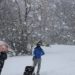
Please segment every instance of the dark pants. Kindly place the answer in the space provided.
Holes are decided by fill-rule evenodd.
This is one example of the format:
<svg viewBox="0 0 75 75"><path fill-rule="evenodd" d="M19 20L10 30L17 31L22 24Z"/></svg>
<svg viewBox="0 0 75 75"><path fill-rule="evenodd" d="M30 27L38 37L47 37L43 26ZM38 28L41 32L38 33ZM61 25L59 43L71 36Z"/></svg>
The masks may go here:
<svg viewBox="0 0 75 75"><path fill-rule="evenodd" d="M2 60L0 60L0 75L1 75L2 69L4 65L4 61Z"/></svg>
<svg viewBox="0 0 75 75"><path fill-rule="evenodd" d="M41 58L34 58L33 62L34 70L37 65L37 74L39 74L41 66Z"/></svg>

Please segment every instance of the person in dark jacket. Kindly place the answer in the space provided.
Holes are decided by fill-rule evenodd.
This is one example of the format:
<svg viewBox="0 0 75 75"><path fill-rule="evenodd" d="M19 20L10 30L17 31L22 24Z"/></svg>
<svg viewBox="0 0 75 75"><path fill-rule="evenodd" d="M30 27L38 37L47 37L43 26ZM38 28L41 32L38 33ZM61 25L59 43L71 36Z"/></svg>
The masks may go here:
<svg viewBox="0 0 75 75"><path fill-rule="evenodd" d="M43 50L40 46L40 43L37 43L37 45L34 49L33 56L33 62L34 70L37 65L37 75L39 75L41 66L41 56L45 54Z"/></svg>
<svg viewBox="0 0 75 75"><path fill-rule="evenodd" d="M4 65L5 61L7 58L7 53L8 51L12 51L12 50L8 44L4 41L0 41L0 75L1 75L2 69Z"/></svg>

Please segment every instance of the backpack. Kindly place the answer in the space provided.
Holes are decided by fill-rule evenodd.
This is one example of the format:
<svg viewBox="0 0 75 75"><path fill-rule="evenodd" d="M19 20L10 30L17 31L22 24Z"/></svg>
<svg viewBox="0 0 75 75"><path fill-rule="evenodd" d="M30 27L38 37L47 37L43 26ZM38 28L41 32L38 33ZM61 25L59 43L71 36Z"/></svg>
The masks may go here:
<svg viewBox="0 0 75 75"><path fill-rule="evenodd" d="M32 66L26 66L25 70L23 75L33 75L34 69L34 67Z"/></svg>

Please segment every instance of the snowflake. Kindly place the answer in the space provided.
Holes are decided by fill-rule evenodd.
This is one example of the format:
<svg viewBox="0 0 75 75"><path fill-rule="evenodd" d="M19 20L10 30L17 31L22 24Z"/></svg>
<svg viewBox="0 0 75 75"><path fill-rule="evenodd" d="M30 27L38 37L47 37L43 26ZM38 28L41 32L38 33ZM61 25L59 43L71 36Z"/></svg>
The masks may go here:
<svg viewBox="0 0 75 75"><path fill-rule="evenodd" d="M65 22L63 22L63 25L65 25Z"/></svg>
<svg viewBox="0 0 75 75"><path fill-rule="evenodd" d="M61 12L60 15L63 15L63 12Z"/></svg>
<svg viewBox="0 0 75 75"><path fill-rule="evenodd" d="M50 29L46 28L45 28L46 31Z"/></svg>
<svg viewBox="0 0 75 75"><path fill-rule="evenodd" d="M17 29L14 28L11 30L15 31Z"/></svg>
<svg viewBox="0 0 75 75"><path fill-rule="evenodd" d="M14 2L15 2L15 0L11 0Z"/></svg>
<svg viewBox="0 0 75 75"><path fill-rule="evenodd" d="M53 8L56 8L56 6L57 5L53 4Z"/></svg>
<svg viewBox="0 0 75 75"><path fill-rule="evenodd" d="M41 16L39 14L38 18L40 22L41 20Z"/></svg>
<svg viewBox="0 0 75 75"><path fill-rule="evenodd" d="M27 7L29 8L30 6L31 5L27 3Z"/></svg>

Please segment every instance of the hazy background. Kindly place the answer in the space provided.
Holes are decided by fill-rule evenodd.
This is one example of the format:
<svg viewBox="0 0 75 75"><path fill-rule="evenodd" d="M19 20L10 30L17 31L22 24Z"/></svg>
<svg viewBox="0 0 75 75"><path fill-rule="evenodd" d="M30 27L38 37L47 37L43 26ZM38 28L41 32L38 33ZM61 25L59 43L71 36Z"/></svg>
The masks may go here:
<svg viewBox="0 0 75 75"><path fill-rule="evenodd" d="M0 0L0 40L4 40L5 41L12 47L16 54L15 55L31 54L32 52L32 47L40 40L42 43L42 45L48 46L52 44L60 44L71 45L75 45L75 0Z"/></svg>

